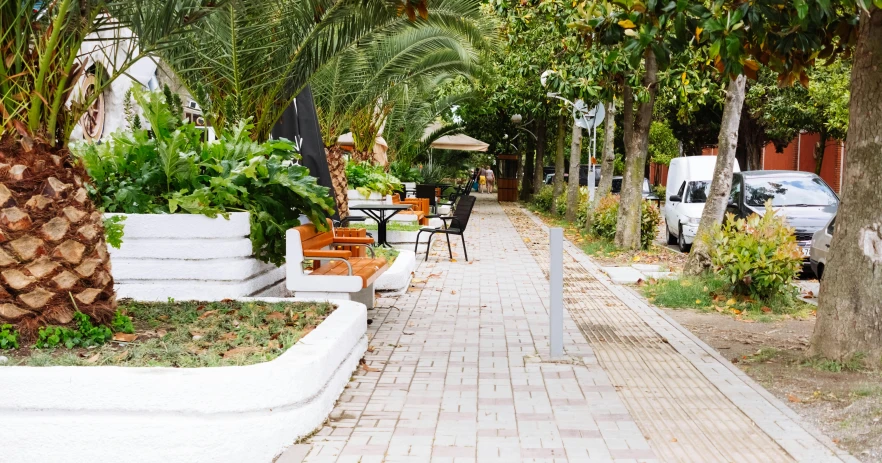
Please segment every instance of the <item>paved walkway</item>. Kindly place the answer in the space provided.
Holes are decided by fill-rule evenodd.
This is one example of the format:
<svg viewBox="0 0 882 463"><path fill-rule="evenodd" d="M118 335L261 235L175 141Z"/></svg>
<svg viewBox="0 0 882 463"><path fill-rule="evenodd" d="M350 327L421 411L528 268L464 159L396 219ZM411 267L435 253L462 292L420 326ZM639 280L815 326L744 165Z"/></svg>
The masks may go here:
<svg viewBox="0 0 882 463"><path fill-rule="evenodd" d="M570 243L565 243L565 359L548 359L547 228L515 205L503 207L488 195L480 195L466 238L471 262L463 261L460 243L454 241L456 258L450 262L438 246L416 272L414 288L399 296L382 298L378 308L369 312L371 341L365 367L354 376L325 427L278 461L333 462L717 462L854 461L817 432L806 428L792 411L684 329L626 289L611 283L588 258Z"/></svg>

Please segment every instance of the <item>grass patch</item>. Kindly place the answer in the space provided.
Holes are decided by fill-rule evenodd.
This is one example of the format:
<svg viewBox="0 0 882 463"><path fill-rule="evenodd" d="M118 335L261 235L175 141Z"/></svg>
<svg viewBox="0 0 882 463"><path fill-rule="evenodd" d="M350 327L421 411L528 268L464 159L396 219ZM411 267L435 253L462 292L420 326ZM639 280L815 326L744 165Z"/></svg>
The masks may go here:
<svg viewBox="0 0 882 463"><path fill-rule="evenodd" d="M867 397L882 396L882 386L874 385L865 385L855 389L852 393L852 396L857 397Z"/></svg>
<svg viewBox="0 0 882 463"><path fill-rule="evenodd" d="M423 226L416 222L389 221L387 224L387 231L419 231ZM365 229L373 231L378 230L378 226L376 223L354 222L349 224L349 228L354 228Z"/></svg>
<svg viewBox="0 0 882 463"><path fill-rule="evenodd" d="M49 366L85 366L108 365L139 367L179 367L188 368L255 364L275 359L311 331L333 311L334 307L326 303L274 303L228 301L224 302L179 302L157 303L125 302L120 304L120 310L133 318L135 338L134 342L122 343L113 342L89 349L36 349L31 346L4 352L11 359L6 365Z"/></svg>
<svg viewBox="0 0 882 463"><path fill-rule="evenodd" d="M849 371L853 372L862 371L866 368L866 354L862 353L857 353L842 361L817 357L811 357L802 362L802 366L811 368L822 371L837 373L844 371Z"/></svg>
<svg viewBox="0 0 882 463"><path fill-rule="evenodd" d="M652 281L642 287L644 295L653 303L662 307L695 309L708 312L714 311L762 322L769 322L781 318L809 318L814 310L814 306L799 300L792 294L779 295L765 300L755 300L751 298L734 294L730 283L714 274L706 274L701 276L683 276L677 280L664 280Z"/></svg>
<svg viewBox="0 0 882 463"><path fill-rule="evenodd" d="M380 247L373 248L376 258L384 258L391 267L397 257L401 252L397 249L394 248Z"/></svg>
<svg viewBox="0 0 882 463"><path fill-rule="evenodd" d="M773 359L780 354L780 350L773 348L762 348L754 354L749 356L741 361L743 363L762 363L767 362Z"/></svg>

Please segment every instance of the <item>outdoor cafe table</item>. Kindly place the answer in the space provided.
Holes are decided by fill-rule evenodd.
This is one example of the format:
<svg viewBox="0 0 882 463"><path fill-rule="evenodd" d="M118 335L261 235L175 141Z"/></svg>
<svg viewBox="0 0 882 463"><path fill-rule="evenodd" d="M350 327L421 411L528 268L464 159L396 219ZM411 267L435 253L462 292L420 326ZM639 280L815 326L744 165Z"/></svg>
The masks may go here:
<svg viewBox="0 0 882 463"><path fill-rule="evenodd" d="M351 206L349 209L363 212L377 222L378 227L377 246L388 246L386 240L386 234L387 222L400 211L411 209L411 205L403 204L378 204L374 205L368 204Z"/></svg>

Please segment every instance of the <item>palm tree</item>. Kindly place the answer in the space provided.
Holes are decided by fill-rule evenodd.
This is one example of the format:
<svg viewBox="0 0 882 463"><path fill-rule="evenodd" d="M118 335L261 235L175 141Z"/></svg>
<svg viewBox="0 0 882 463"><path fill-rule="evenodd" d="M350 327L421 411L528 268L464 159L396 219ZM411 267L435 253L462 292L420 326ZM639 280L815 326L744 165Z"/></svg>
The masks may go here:
<svg viewBox="0 0 882 463"><path fill-rule="evenodd" d="M141 57L186 37L186 33L213 11L215 7L203 7L202 0L178 0L172 3L160 0L0 0L0 97L0 209L0 323L15 323L25 337L31 336L38 326L49 323L68 324L78 309L100 322L109 322L116 305L101 214L94 207L84 186L88 178L82 166L75 164L67 148L72 129L97 95ZM88 91L78 91L85 73L91 73Z"/></svg>
<svg viewBox="0 0 882 463"><path fill-rule="evenodd" d="M318 114L339 212L344 216L348 214L346 193L345 162L342 149L336 145L337 138L347 131L352 131L354 144L353 158L360 160L371 160L375 138L394 113L401 97L409 101L415 94L406 90L425 86L426 82L438 82L452 75L469 75L474 72L481 49L493 46L495 23L480 14L479 3L472 0L443 0L427 9L427 18L404 24L400 27L386 28L373 33L362 45L350 48L321 67L311 79L311 85L316 102ZM431 96L422 92L423 97Z"/></svg>

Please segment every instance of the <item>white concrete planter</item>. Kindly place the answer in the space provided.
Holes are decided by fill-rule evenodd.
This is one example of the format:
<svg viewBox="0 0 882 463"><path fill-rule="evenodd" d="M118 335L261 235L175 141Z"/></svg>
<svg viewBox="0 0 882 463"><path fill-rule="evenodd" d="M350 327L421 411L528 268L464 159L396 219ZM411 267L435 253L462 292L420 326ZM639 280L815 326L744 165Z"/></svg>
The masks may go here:
<svg viewBox="0 0 882 463"><path fill-rule="evenodd" d="M368 198L366 198L356 190L348 190L347 192L348 204L350 208L354 206L369 204L375 205L376 204L392 204L392 199L391 195L382 196L378 193L372 192ZM353 210L350 211L351 215L360 217L367 216L362 212Z"/></svg>
<svg viewBox="0 0 882 463"><path fill-rule="evenodd" d="M416 261L414 252L411 250L400 250L399 254L396 258L391 267L387 270L373 283L376 290L385 291L396 291L406 289L410 283L412 273L416 268Z"/></svg>
<svg viewBox="0 0 882 463"><path fill-rule="evenodd" d="M180 300L216 300L260 295L267 296L283 295L285 268L262 262L252 257L249 216L247 212L230 213L228 220L220 216L213 218L192 214L107 214L107 216L125 215L123 243L120 249L110 248L112 272L118 297L149 301L166 301L169 297Z"/></svg>
<svg viewBox="0 0 882 463"><path fill-rule="evenodd" d="M313 331L275 360L248 366L201 368L67 367L0 367L0 414L12 424L4 427L0 460L6 463L57 462L206 462L267 463L299 438L308 434L324 422L367 348L365 305L348 301L332 301L339 307ZM266 298L274 302L282 299Z"/></svg>

